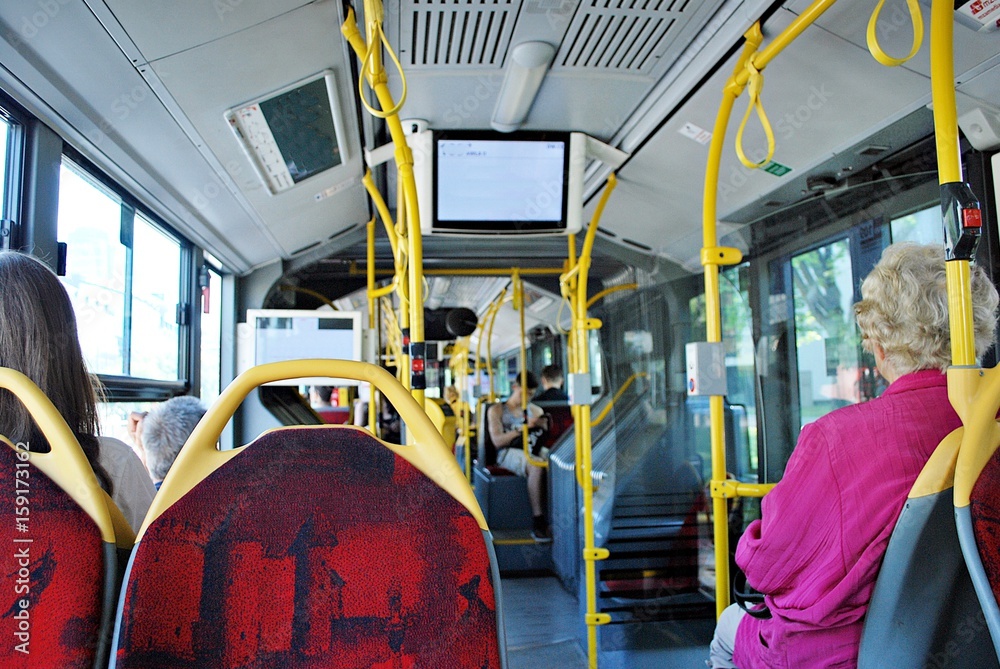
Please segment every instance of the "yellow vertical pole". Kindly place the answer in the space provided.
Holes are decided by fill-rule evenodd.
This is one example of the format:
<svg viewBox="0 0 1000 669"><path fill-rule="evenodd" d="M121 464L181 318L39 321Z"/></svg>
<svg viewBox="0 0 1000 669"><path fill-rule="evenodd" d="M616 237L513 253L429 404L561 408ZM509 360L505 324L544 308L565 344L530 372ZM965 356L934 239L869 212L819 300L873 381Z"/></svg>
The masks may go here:
<svg viewBox="0 0 1000 669"><path fill-rule="evenodd" d="M745 35L745 44L732 74L725 85L710 144L703 198L703 247L701 253L706 295L706 341L714 343L721 342L721 305L719 293L719 267L740 263L742 255L738 249L719 247L717 233L717 194L722 151L733 106L753 74L758 75L770 61L793 41L831 6L836 0L815 0L764 48L758 51L764 38L758 22ZM727 499L735 494L734 487L726 485L724 414L724 396L711 396L709 401L710 415L710 439L712 458L712 474L713 520L716 572L716 607L718 616L729 604L729 555ZM765 493L766 487L754 486L747 489L756 496Z"/></svg>
<svg viewBox="0 0 1000 669"><path fill-rule="evenodd" d="M937 0L932 2L930 51L931 55L931 80L939 179L942 191L942 209L946 237L949 241L949 255L946 266L952 353L952 365L957 366L971 366L976 364L970 273L970 261L975 245L964 253L956 247L962 247L958 233L963 233L961 216L963 207L962 197L966 192L977 210L974 196L964 183L961 166L954 81L953 46L954 4Z"/></svg>
<svg viewBox="0 0 1000 669"><path fill-rule="evenodd" d="M362 62L363 74L374 91L382 110L393 110L378 114L384 117L395 148L395 160L403 196L398 202L398 208L406 213L398 217L405 226L407 241L407 262L406 309L401 309L400 319L401 327L409 329L409 350L404 352L402 363L407 369L401 371L401 378L419 404L424 406L425 354L422 284L423 280L422 245L416 187L413 171L413 158L397 113L398 108L388 87L388 79L382 63L382 23L384 11L380 0L365 0L367 42L360 34L355 23L353 9L349 10L342 31Z"/></svg>
<svg viewBox="0 0 1000 669"><path fill-rule="evenodd" d="M519 271L515 269L512 275L513 303L513 308L519 312L519 323L520 345L519 349L520 359L519 383L521 388L521 407L523 423L521 427L522 437L522 447L530 459L529 439L527 381L527 353L525 337L524 296L524 290ZM531 462L529 458L529 467Z"/></svg>
<svg viewBox="0 0 1000 669"><path fill-rule="evenodd" d="M595 544L593 511L592 440L591 407L589 402L581 402L576 409L576 432L578 449L577 474L583 490L584 547L583 554L585 569L587 644L589 669L598 669L597 627L611 621L610 614L597 613L596 562L607 558L611 553L605 548L598 548ZM608 178L607 184L588 228L579 258L564 276L564 284L571 285L575 282L575 289L571 294L573 317L572 335L574 340L574 374L589 375L588 334L591 329L599 329L601 323L595 319L589 319L587 312L587 282L595 234L606 203L617 183L616 175L612 173ZM576 245L571 241L570 263L572 263Z"/></svg>
<svg viewBox="0 0 1000 669"><path fill-rule="evenodd" d="M721 342L721 314L719 290L719 266L726 260L731 260L734 249L720 249L717 243L716 216L718 179L725 137L734 103L744 87L736 82L737 75L744 70L747 62L755 53L763 38L759 25L755 25L746 35L746 42L733 74L725 87L710 143L703 198L703 246L701 259L704 269L706 305L706 342ZM713 492L713 521L716 587L716 601L717 617L729 604L729 556L727 499ZM711 395L709 402L710 438L713 484L726 480L724 409L724 397Z"/></svg>
<svg viewBox="0 0 1000 669"><path fill-rule="evenodd" d="M375 296L375 221L374 217L367 223L367 290L369 335L376 338L376 329L378 322L376 311L378 302ZM368 424L369 430L376 435L376 427L377 416L376 405L377 399L376 395L377 389L373 383L369 383ZM378 352L378 342L373 342L376 352Z"/></svg>

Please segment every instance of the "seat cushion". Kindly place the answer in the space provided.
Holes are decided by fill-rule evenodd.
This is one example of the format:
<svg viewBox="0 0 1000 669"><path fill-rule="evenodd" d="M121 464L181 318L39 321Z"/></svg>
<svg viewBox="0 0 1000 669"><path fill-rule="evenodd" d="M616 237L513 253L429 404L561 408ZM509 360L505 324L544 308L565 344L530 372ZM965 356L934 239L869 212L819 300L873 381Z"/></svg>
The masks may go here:
<svg viewBox="0 0 1000 669"><path fill-rule="evenodd" d="M339 667L499 667L494 587L483 533L466 509L426 477L365 432L350 428L293 428L268 433L209 476L156 520L136 547L126 592L117 657L118 667Z"/></svg>
<svg viewBox="0 0 1000 669"><path fill-rule="evenodd" d="M0 666L6 668L92 668L99 639L104 583L104 546L98 527L70 497L30 463L28 453L15 454L5 443L0 443L0 479L4 486L4 494L0 495L0 539L3 543L0 564L6 586L0 590L0 636Z"/></svg>

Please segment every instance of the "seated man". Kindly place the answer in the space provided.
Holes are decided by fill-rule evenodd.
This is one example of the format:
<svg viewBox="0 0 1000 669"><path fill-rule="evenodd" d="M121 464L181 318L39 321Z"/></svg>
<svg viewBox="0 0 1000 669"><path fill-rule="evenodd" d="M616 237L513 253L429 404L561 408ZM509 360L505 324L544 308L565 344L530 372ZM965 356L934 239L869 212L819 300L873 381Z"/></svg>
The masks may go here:
<svg viewBox="0 0 1000 669"><path fill-rule="evenodd" d="M146 466L157 490L159 490L163 480L185 442L206 411L199 399L191 396L182 396L173 398L156 406L147 414L132 413L130 429L140 458Z"/></svg>
<svg viewBox="0 0 1000 669"><path fill-rule="evenodd" d="M520 374L515 374L511 384L511 394L505 402L491 406L487 414L487 421L490 437L498 450L497 464L520 476L527 478L527 486L533 517L533 536L537 539L549 539L549 532L542 505L542 492L544 469L530 464L523 450L522 429L525 419L522 409L522 390L520 386ZM539 406L529 403L527 408L530 443L533 447L539 436L547 427L547 420ZM527 398L529 402L537 389L537 378L529 371L526 376ZM532 452L533 456L543 460L548 457L548 449L543 449L538 453Z"/></svg>
<svg viewBox="0 0 1000 669"><path fill-rule="evenodd" d="M541 376L542 392L533 399L538 402L567 402L569 398L567 394L563 391L564 376L560 367L556 365L548 365L542 369Z"/></svg>

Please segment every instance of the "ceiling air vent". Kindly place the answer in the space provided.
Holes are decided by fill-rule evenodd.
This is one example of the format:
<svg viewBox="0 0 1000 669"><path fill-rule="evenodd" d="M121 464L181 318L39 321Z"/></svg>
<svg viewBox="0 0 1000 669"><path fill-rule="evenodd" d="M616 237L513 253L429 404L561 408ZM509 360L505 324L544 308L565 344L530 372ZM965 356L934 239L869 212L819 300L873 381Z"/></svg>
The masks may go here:
<svg viewBox="0 0 1000 669"><path fill-rule="evenodd" d="M867 156L879 156L889 151L889 147L882 145L869 145L858 151L858 155Z"/></svg>
<svg viewBox="0 0 1000 669"><path fill-rule="evenodd" d="M485 66L501 67L513 30L519 4L508 0L479 0L460 5L451 0L403 0L400 4L400 58L404 65L413 68L464 65L480 67Z"/></svg>
<svg viewBox="0 0 1000 669"><path fill-rule="evenodd" d="M663 58L669 55L668 49L699 5L688 0L585 0L579 8L557 54L554 67L601 69L648 75Z"/></svg>

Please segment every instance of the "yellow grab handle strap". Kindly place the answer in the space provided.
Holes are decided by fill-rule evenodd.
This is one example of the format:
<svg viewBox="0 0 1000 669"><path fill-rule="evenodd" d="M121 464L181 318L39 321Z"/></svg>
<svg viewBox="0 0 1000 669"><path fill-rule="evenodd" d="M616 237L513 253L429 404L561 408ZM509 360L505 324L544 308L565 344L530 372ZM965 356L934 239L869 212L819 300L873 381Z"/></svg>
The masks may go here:
<svg viewBox="0 0 1000 669"><path fill-rule="evenodd" d="M359 98L362 104L372 116L384 119L397 114L405 103L407 95L407 84L405 75L401 64L384 34L381 23L376 25L378 40L371 43L361 65L358 84ZM391 59L399 72L402 83L402 90L399 101L390 110L380 111L371 106L367 101L364 94L364 85L365 73L376 49L380 49L383 43Z"/></svg>
<svg viewBox="0 0 1000 669"><path fill-rule="evenodd" d="M735 147L740 160L748 169L755 169L763 166L770 162L774 154L775 148L775 140L771 125L763 107L760 96L763 86L763 75L753 64L753 57L747 59L746 68L749 73L748 86L749 102L745 113L738 130ZM755 108L767 139L767 155L759 162L754 162L747 157L743 149L743 134L751 113Z"/></svg>
<svg viewBox="0 0 1000 669"><path fill-rule="evenodd" d="M918 0L906 0L913 27L913 40L911 50L905 57L897 58L888 55L880 46L876 31L879 16L886 0L879 0L869 20L867 30L867 42L868 48L873 57L881 64L890 67L898 66L910 60L917 52L922 44L924 31L923 21Z"/></svg>

